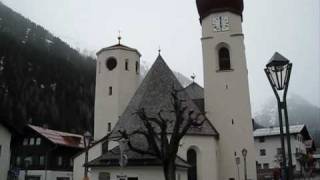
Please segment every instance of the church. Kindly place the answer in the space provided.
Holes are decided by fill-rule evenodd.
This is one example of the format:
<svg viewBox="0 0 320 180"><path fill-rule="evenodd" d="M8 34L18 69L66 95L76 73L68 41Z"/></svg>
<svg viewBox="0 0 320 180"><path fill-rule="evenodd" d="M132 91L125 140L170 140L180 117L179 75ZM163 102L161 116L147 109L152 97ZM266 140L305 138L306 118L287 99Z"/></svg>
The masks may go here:
<svg viewBox="0 0 320 180"><path fill-rule="evenodd" d="M190 128L181 140L175 163L177 168L176 175L176 180L232 180L257 179L256 170L256 153L254 144L249 92L248 76L242 27L243 0L196 0L196 5L199 13L202 30L201 40L202 44L204 75L204 88L194 82L186 87L182 86L166 63L160 53L154 63L141 83L139 83L140 71L140 52L136 49L121 44L120 39L118 44L104 48L97 52L95 107L94 132L94 140L88 151L88 163L84 164L85 160L85 153L78 154L74 159L73 179L83 179L84 167L89 169L89 179L101 180L165 180L160 160L153 156L145 154L140 154L127 148L124 152L126 157L126 166L119 166L121 143L115 140L120 130L132 132L142 127L141 119L134 113L139 109L143 108L149 114L156 114L165 109L169 110L172 106L170 96L173 87L180 90L189 108L196 112L205 112L206 117L199 127ZM134 142L138 146L147 146L143 140L136 138ZM245 150L246 156L242 155Z"/></svg>

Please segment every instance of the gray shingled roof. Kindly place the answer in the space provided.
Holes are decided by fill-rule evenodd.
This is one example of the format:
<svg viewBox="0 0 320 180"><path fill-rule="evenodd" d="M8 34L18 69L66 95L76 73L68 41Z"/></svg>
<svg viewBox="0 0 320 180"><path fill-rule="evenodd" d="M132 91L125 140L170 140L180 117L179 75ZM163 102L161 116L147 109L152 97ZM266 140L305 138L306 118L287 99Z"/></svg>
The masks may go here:
<svg viewBox="0 0 320 180"><path fill-rule="evenodd" d="M115 167L113 166L119 167L120 151L119 145L103 155L85 164L85 166L90 167ZM161 161L153 156L149 155L141 154L128 150L124 153L127 155L128 161L126 166L161 166ZM186 161L179 157L177 157L175 162L178 167L183 167L187 168L191 166L186 162Z"/></svg>
<svg viewBox="0 0 320 180"><path fill-rule="evenodd" d="M142 127L143 127L142 122L138 116L134 113L140 108L144 108L148 116L155 116L161 110L173 110L171 99L172 86L173 88L182 90L183 88L173 73L167 65L161 56L159 55L155 62L147 74L145 78L129 103L126 109L115 126L112 132L111 136L115 135L117 136L119 130L124 129L129 133ZM219 134L212 125L207 119L201 127L191 128L188 132L188 134L199 135L206 135L215 136ZM189 109L192 109L196 112L201 112L184 90L179 93L181 99L185 99ZM163 113L166 119L175 120L175 115L171 113ZM169 133L172 129L174 124L172 123L168 128Z"/></svg>
<svg viewBox="0 0 320 180"><path fill-rule="evenodd" d="M187 92L191 99L204 99L204 90L201 86L194 82L192 82L192 83L188 85L185 89L186 93Z"/></svg>

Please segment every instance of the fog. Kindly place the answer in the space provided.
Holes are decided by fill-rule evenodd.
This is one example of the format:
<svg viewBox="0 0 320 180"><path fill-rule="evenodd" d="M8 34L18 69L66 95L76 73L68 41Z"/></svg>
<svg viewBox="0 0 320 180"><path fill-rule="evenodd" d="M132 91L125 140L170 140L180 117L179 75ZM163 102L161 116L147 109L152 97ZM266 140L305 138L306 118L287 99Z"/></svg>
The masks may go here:
<svg viewBox="0 0 320 180"><path fill-rule="evenodd" d="M203 74L201 44L200 40L201 30L195 0L163 0L159 1L143 0L132 1L128 0L26 0L1 0L4 4L45 28L68 43L73 47L89 53L93 54L101 48L112 45L117 42L118 31L121 30L122 43L138 49L142 55L142 60L151 65L157 56L159 46L161 47L162 55L170 67L188 77L194 73L196 74L196 81L203 86ZM290 82L289 93L296 93L314 105L320 106L320 12L319 14L320 4L318 0L245 0L245 10L243 16L243 27L245 36L246 54L249 73L250 93L253 112L257 112L266 100L274 96L263 71L264 67L276 50L292 61L293 65L292 77Z"/></svg>

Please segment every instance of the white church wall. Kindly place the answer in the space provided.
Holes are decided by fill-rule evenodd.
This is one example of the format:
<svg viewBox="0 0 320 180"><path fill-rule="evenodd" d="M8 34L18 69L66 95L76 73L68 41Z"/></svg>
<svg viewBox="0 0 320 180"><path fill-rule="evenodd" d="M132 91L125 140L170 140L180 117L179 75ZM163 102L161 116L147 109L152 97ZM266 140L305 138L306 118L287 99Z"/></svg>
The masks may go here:
<svg viewBox="0 0 320 180"><path fill-rule="evenodd" d="M140 55L133 51L124 50L120 48L116 48L118 49L106 50L100 53L97 59L96 82L95 106L94 135L94 139L98 140L105 136L108 132L108 123L111 123L111 129L112 129L125 109L136 90L139 82L139 75L136 71L136 62L138 62L138 66L140 70ZM117 63L116 67L110 71L106 66L106 62L110 57L114 57L116 59ZM125 69L125 64L127 60L128 64L128 70ZM110 86L112 89L112 93L110 96L109 91Z"/></svg>
<svg viewBox="0 0 320 180"><path fill-rule="evenodd" d="M164 180L164 178L163 171L161 166L144 166L142 167L126 167L122 169L120 167L100 168L93 168L92 167L90 177L91 175L91 179L98 180L99 178L99 173L103 172L110 173L110 180L118 180L117 176L121 175L125 175L128 177L138 177L139 180ZM187 170L178 168L177 171L177 180L187 180Z"/></svg>
<svg viewBox="0 0 320 180"><path fill-rule="evenodd" d="M0 179L7 179L7 174L9 169L10 161L10 150L11 134L7 129L0 124Z"/></svg>
<svg viewBox="0 0 320 180"><path fill-rule="evenodd" d="M181 141L181 145L182 145L179 149L178 155L184 159L187 160L187 152L190 148L194 149L197 153L197 179L200 180L209 180L207 179L215 180L219 180L218 175L218 169L217 164L218 166L217 151L217 141L215 137L209 136L196 136L186 135Z"/></svg>

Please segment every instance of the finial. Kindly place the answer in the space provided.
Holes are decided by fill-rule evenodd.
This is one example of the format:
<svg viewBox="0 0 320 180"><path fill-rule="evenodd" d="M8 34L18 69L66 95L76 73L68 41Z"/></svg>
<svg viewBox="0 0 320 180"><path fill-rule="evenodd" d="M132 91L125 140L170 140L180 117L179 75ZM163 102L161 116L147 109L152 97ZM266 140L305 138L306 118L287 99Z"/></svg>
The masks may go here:
<svg viewBox="0 0 320 180"><path fill-rule="evenodd" d="M196 76L194 72L192 76L191 74L191 78L194 83Z"/></svg>
<svg viewBox="0 0 320 180"><path fill-rule="evenodd" d="M161 53L161 47L159 45L159 47L158 51L160 56Z"/></svg>
<svg viewBox="0 0 320 180"><path fill-rule="evenodd" d="M121 35L121 31L119 29L118 34L118 43L120 46L121 42L121 38L122 40Z"/></svg>

